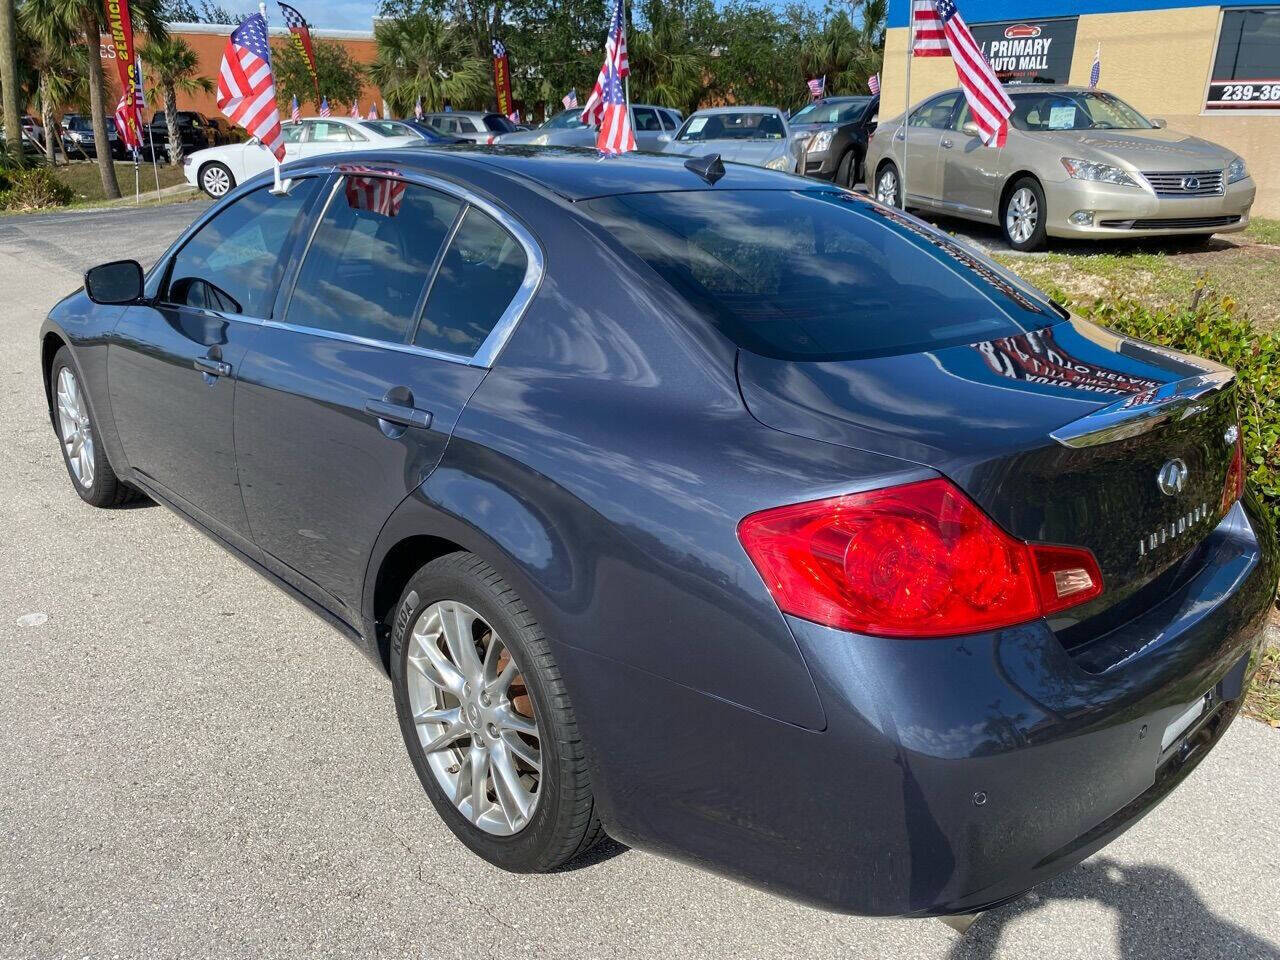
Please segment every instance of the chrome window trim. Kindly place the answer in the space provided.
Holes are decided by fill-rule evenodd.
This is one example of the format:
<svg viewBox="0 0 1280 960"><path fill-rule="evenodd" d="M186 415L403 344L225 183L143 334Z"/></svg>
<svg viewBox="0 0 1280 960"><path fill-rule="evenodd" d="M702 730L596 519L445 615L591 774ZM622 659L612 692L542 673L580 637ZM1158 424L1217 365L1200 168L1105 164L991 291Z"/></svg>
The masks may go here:
<svg viewBox="0 0 1280 960"><path fill-rule="evenodd" d="M373 169L370 173L433 189L458 199L464 206L446 242L450 244L467 206L473 206L492 217L517 240L525 251L527 260L526 272L520 287L488 335L472 356L437 351L411 343L380 340L287 322L288 306L285 311L286 321L266 320L260 322L265 326L363 345L374 346L487 369L491 368L517 326L540 286L545 270L545 261L539 243L521 222L501 208L453 182L415 171L392 170L380 171ZM299 269L295 274L287 303L291 306L296 282L325 214L348 174L339 166L333 168L335 179L329 195L317 213L298 261ZM439 266L438 262L426 283L433 285ZM421 317L417 317L414 326L415 335Z"/></svg>

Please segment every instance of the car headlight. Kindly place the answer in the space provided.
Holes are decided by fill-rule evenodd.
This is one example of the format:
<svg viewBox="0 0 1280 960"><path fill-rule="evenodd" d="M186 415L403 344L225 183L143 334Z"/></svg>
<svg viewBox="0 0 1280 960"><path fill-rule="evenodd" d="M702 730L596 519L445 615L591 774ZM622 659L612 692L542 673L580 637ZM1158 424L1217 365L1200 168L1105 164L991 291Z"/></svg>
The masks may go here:
<svg viewBox="0 0 1280 960"><path fill-rule="evenodd" d="M1249 176L1244 160L1237 155L1229 164L1227 170L1227 183L1234 183L1244 179Z"/></svg>
<svg viewBox="0 0 1280 960"><path fill-rule="evenodd" d="M69 138L74 142L80 142L83 140L83 136L81 133L74 131L70 131L68 134Z"/></svg>
<svg viewBox="0 0 1280 960"><path fill-rule="evenodd" d="M829 149L835 132L832 128L818 132L809 142L806 149L810 153L820 153Z"/></svg>
<svg viewBox="0 0 1280 960"><path fill-rule="evenodd" d="M531 145L542 146L547 145L549 139L548 135L544 134L536 137L531 141Z"/></svg>
<svg viewBox="0 0 1280 960"><path fill-rule="evenodd" d="M1108 164L1064 157L1061 162L1071 178L1087 181L1109 183L1115 185L1138 187L1138 184L1124 170Z"/></svg>
<svg viewBox="0 0 1280 960"><path fill-rule="evenodd" d="M786 172L792 170L792 162L790 158L784 155L774 158L766 163L765 167L769 169Z"/></svg>

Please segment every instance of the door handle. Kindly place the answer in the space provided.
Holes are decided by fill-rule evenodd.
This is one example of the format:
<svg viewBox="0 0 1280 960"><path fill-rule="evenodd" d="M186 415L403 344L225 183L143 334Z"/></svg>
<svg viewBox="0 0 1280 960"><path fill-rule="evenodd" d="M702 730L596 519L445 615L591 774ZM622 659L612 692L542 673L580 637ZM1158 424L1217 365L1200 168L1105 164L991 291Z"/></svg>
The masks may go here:
<svg viewBox="0 0 1280 960"><path fill-rule="evenodd" d="M415 427L423 429L429 428L432 421L432 413L427 411L403 404L379 399L366 399L364 405L365 411L381 420L409 427Z"/></svg>
<svg viewBox="0 0 1280 960"><path fill-rule="evenodd" d="M232 372L232 368L231 364L216 359L205 357L196 357L193 364L195 369L211 376L218 377L230 376Z"/></svg>
<svg viewBox="0 0 1280 960"><path fill-rule="evenodd" d="M943 138L940 142L940 146L945 149L949 149L953 147L953 140Z"/></svg>

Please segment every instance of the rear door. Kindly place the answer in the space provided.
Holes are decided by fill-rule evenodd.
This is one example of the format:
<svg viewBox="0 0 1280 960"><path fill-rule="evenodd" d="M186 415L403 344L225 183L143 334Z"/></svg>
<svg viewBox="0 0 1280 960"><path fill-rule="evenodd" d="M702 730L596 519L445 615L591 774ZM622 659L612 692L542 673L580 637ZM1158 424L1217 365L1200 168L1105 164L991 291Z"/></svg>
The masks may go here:
<svg viewBox="0 0 1280 960"><path fill-rule="evenodd" d="M437 465L460 411L487 371L488 350L509 329L531 260L532 240L519 241L492 210L472 205L465 197L377 175L337 178L304 257L287 284L291 289L283 324L266 326L245 361L235 414L235 439L240 479L250 528L269 568L352 624L357 624L367 557L385 520Z"/></svg>

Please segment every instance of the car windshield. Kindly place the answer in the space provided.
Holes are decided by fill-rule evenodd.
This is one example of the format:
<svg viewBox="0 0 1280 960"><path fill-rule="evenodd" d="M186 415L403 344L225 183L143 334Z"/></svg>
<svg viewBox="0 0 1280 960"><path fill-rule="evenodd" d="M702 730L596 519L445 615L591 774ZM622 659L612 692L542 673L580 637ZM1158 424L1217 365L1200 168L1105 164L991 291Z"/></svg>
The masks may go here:
<svg viewBox="0 0 1280 960"><path fill-rule="evenodd" d="M91 125L87 117L74 117L63 122L66 129L77 131L87 131L91 129Z"/></svg>
<svg viewBox="0 0 1280 960"><path fill-rule="evenodd" d="M648 264L733 343L751 352L784 360L819 361L902 354L1002 338L1049 326L1062 318L1048 305L958 244L897 211L845 194L829 191L736 191L717 188L713 191L652 192L608 197L586 202L585 207L618 240Z"/></svg>
<svg viewBox="0 0 1280 960"><path fill-rule="evenodd" d="M581 109L574 108L562 111L549 119L539 128L544 130L557 129L577 129L585 126L581 121Z"/></svg>
<svg viewBox="0 0 1280 960"><path fill-rule="evenodd" d="M1039 93L1013 94L1014 110L1011 120L1014 127L1020 130L1033 132L1063 130L1111 129L1152 129L1154 125L1129 105L1112 94L1094 91L1065 93Z"/></svg>
<svg viewBox="0 0 1280 960"><path fill-rule="evenodd" d="M694 115L688 119L677 135L676 140L689 142L713 140L776 140L784 138L785 130L781 116L775 113L744 112L740 113L721 113L705 115Z"/></svg>
<svg viewBox="0 0 1280 960"><path fill-rule="evenodd" d="M851 101L829 102L820 102L809 104L792 115L789 121L793 124L822 123L843 123L855 120L860 116L869 102L870 98Z"/></svg>
<svg viewBox="0 0 1280 960"><path fill-rule="evenodd" d="M382 135L390 137L409 136L416 136L415 132L408 125L398 121L386 120L379 120L375 121L363 121L360 125Z"/></svg>

